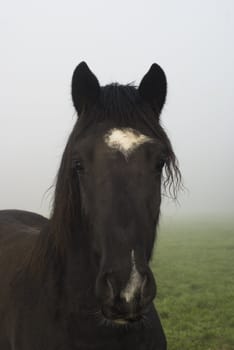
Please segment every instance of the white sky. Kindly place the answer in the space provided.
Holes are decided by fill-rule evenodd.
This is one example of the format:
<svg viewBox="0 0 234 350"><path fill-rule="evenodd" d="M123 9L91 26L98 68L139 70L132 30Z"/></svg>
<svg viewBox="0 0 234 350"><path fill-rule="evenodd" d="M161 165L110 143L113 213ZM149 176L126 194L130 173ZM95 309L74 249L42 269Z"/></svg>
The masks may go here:
<svg viewBox="0 0 234 350"><path fill-rule="evenodd" d="M48 0L9 1L1 2L0 21L0 97L0 208L20 208L48 214L49 199L43 196L46 190L53 182L66 141L75 119L70 94L70 82L73 70L80 61L85 60L103 85L115 81L126 83L134 81L138 84L153 62L159 63L166 72L169 89L167 102L162 115L163 124L168 132L180 162L185 184L190 193L180 196L180 206L175 209L169 204L162 210L181 215L234 215L234 171L233 156L234 142L233 138L234 128L234 2L230 0L176 0L141 1L137 0L62 1Z"/></svg>

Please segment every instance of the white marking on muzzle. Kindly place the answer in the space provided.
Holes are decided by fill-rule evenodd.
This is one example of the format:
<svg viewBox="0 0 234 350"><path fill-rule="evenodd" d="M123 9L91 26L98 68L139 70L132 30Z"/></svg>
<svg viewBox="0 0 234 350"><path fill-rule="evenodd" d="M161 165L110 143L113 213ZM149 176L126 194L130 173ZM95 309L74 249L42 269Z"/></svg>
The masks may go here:
<svg viewBox="0 0 234 350"><path fill-rule="evenodd" d="M108 131L104 137L104 140L107 145L111 148L121 152L125 157L127 159L130 154L138 147L144 143L146 142L150 142L154 141L150 137L140 133L136 130L131 128L124 128L120 129L114 128Z"/></svg>
<svg viewBox="0 0 234 350"><path fill-rule="evenodd" d="M142 278L136 267L136 263L135 259L134 250L132 250L131 253L132 270L131 271L129 280L123 291L121 293L121 297L126 300L127 303L129 303L135 295L138 290L140 289L142 282Z"/></svg>

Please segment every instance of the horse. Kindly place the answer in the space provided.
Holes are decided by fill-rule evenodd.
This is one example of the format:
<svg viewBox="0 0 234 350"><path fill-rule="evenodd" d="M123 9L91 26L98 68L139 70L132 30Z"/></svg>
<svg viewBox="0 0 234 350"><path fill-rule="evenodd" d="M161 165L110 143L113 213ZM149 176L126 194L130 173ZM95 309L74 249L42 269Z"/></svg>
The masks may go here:
<svg viewBox="0 0 234 350"><path fill-rule="evenodd" d="M160 213L160 206L163 189L169 190L172 195L176 195L180 180L179 166L170 141L160 122L160 115L167 95L167 80L163 69L154 62L137 87L132 84L122 85L117 83L101 86L97 78L85 62L81 62L73 72L71 87L71 95L77 118L64 151L56 179L52 211L49 219L35 213L13 209L0 211L0 350L128 350L166 350L166 339L159 316L153 302L156 295L156 283L150 265Z"/></svg>

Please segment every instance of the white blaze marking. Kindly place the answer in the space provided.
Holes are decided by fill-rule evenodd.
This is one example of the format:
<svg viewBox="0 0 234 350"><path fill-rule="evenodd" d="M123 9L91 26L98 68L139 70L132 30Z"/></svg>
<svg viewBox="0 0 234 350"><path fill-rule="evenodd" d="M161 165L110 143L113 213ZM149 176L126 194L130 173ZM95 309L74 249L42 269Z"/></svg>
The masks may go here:
<svg viewBox="0 0 234 350"><path fill-rule="evenodd" d="M104 136L104 140L107 145L111 148L120 151L125 156L126 160L130 154L138 147L142 144L146 142L152 142L152 139L150 137L140 133L136 130L131 128L124 128L120 129L114 128L110 130L109 130L107 134Z"/></svg>
<svg viewBox="0 0 234 350"><path fill-rule="evenodd" d="M131 255L132 269L131 271L129 280L126 286L122 292L121 293L121 297L125 299L127 303L131 301L137 291L141 287L142 281L142 280L141 276L136 267L135 257L134 254L134 250L132 250Z"/></svg>

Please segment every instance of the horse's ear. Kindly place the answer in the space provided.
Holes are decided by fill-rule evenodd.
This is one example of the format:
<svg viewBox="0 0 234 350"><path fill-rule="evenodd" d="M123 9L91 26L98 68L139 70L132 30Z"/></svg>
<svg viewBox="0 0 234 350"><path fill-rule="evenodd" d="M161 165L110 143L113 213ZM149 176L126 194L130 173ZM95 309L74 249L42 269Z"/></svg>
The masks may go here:
<svg viewBox="0 0 234 350"><path fill-rule="evenodd" d="M165 102L167 90L167 83L166 76L164 72L160 66L155 63L154 63L146 74L143 78L139 86L139 93L142 98L151 105L152 109L153 108L159 115Z"/></svg>
<svg viewBox="0 0 234 350"><path fill-rule="evenodd" d="M72 81L72 98L74 106L79 115L87 106L94 104L97 100L99 96L100 90L100 86L98 81L95 75L91 71L88 66L85 62L81 62L76 68L73 74Z"/></svg>

